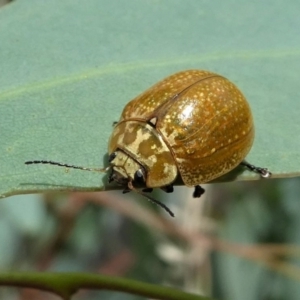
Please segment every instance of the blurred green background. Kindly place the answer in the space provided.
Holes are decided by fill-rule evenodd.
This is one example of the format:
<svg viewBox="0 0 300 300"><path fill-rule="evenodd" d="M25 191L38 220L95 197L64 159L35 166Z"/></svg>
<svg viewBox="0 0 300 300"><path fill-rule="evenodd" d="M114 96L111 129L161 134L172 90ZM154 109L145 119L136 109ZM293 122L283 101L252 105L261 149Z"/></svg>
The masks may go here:
<svg viewBox="0 0 300 300"><path fill-rule="evenodd" d="M199 294L210 295L217 299L262 299L266 300L299 299L300 270L298 266L300 230L300 178L286 178L299 176L300 155L299 122L300 18L298 1L218 1L178 0L85 1L26 1L16 0L0 8L0 196L5 197L0 203L0 270L85 271L128 277L147 282L168 285ZM250 162L270 169L274 174L274 179L268 180L244 181L259 178L245 171L239 181L206 185L206 194L200 199L191 198L192 190L177 186L174 194L166 194L157 190L154 196L167 204L177 214L174 220L158 208L131 193L123 196L119 191L85 193L85 189L112 189L99 174L63 169L50 166L25 166L23 161L35 159L49 159L86 166L102 166L106 161L106 148L112 122L118 120L123 107L132 98L163 77L180 70L189 68L206 69L222 74L237 84L245 94L252 108L256 127L256 140L249 157ZM0 299L59 299L52 295L27 289L0 288ZM78 293L73 299L141 299L132 295L84 290ZM48 193L32 195L16 195L39 191ZM76 188L82 193L70 193Z"/></svg>

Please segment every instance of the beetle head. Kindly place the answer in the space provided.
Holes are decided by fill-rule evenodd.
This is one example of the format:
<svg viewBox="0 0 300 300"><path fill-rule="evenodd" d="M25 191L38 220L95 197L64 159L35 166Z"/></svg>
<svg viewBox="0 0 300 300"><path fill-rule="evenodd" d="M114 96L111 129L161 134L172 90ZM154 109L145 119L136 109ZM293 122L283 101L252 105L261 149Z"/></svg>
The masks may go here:
<svg viewBox="0 0 300 300"><path fill-rule="evenodd" d="M109 182L113 181L122 186L129 188L128 184L131 183L135 187L141 188L146 186L146 172L143 166L137 162L131 157L122 151L118 150L110 154L109 160L111 167L112 171L109 177Z"/></svg>

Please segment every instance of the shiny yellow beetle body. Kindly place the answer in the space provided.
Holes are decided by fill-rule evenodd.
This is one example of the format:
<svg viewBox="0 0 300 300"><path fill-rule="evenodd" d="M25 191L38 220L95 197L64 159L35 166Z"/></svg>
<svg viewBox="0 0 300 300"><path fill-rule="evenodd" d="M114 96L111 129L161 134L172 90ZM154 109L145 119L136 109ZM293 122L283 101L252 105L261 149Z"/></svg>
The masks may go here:
<svg viewBox="0 0 300 300"><path fill-rule="evenodd" d="M210 181L230 171L242 162L252 146L254 135L253 119L249 105L243 95L235 85L225 78L212 72L199 70L190 70L180 72L170 76L159 82L128 103L123 110L120 120L115 126L109 142L108 150L111 157L110 162L114 173L110 179L120 182L129 181L134 182L137 171L146 188L162 187L171 185L179 175L186 186L196 186Z"/></svg>

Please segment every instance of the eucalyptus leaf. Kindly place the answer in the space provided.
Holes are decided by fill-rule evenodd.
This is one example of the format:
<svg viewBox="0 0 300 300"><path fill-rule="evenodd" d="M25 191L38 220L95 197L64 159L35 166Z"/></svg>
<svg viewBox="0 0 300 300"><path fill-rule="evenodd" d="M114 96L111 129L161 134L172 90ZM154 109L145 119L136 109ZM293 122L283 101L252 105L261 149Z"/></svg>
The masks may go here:
<svg viewBox="0 0 300 300"><path fill-rule="evenodd" d="M1 136L0 151L0 195L4 196L16 194L52 190L98 190L109 188L104 174L74 170L45 165L25 166L24 161L43 159L84 166L101 167L107 164L107 143L112 130L112 123L118 120L123 108L128 101L164 77L184 69L207 69L223 75L237 84L244 93L252 108L256 127L256 140L248 159L252 163L270 169L275 177L300 176L299 72L300 68L299 1L289 1L288 5L278 0L244 2L235 0L223 1L174 0L156 1L152 0L110 1L99 0L81 1L76 0L50 1L29 0L12 2L0 9L0 129ZM238 179L259 178L246 171Z"/></svg>

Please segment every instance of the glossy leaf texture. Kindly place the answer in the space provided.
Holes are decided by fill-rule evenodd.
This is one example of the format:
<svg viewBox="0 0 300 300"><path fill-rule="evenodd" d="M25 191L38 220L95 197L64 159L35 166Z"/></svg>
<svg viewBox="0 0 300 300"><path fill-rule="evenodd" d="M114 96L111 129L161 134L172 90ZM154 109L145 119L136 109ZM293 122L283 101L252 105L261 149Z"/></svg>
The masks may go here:
<svg viewBox="0 0 300 300"><path fill-rule="evenodd" d="M171 74L186 69L203 69L222 74L237 85L244 93L252 108L256 130L255 143L247 159L252 163L270 169L276 177L300 176L299 101L300 37L298 30L300 23L298 15L300 4L295 0L286 5L281 1L252 1L247 3L234 0L223 2L189 0L185 1L169 0L158 2L152 0L123 2L115 1L92 0L86 3L81 1L46 1L31 0L13 2L0 10L0 177L0 196L37 191L99 189L108 188L104 174L74 170L45 165L27 166L23 163L28 160L47 159L77 165L101 167L106 164L107 143L112 130L112 123L118 120L126 103L158 81ZM238 179L253 179L258 177L245 171Z"/></svg>

